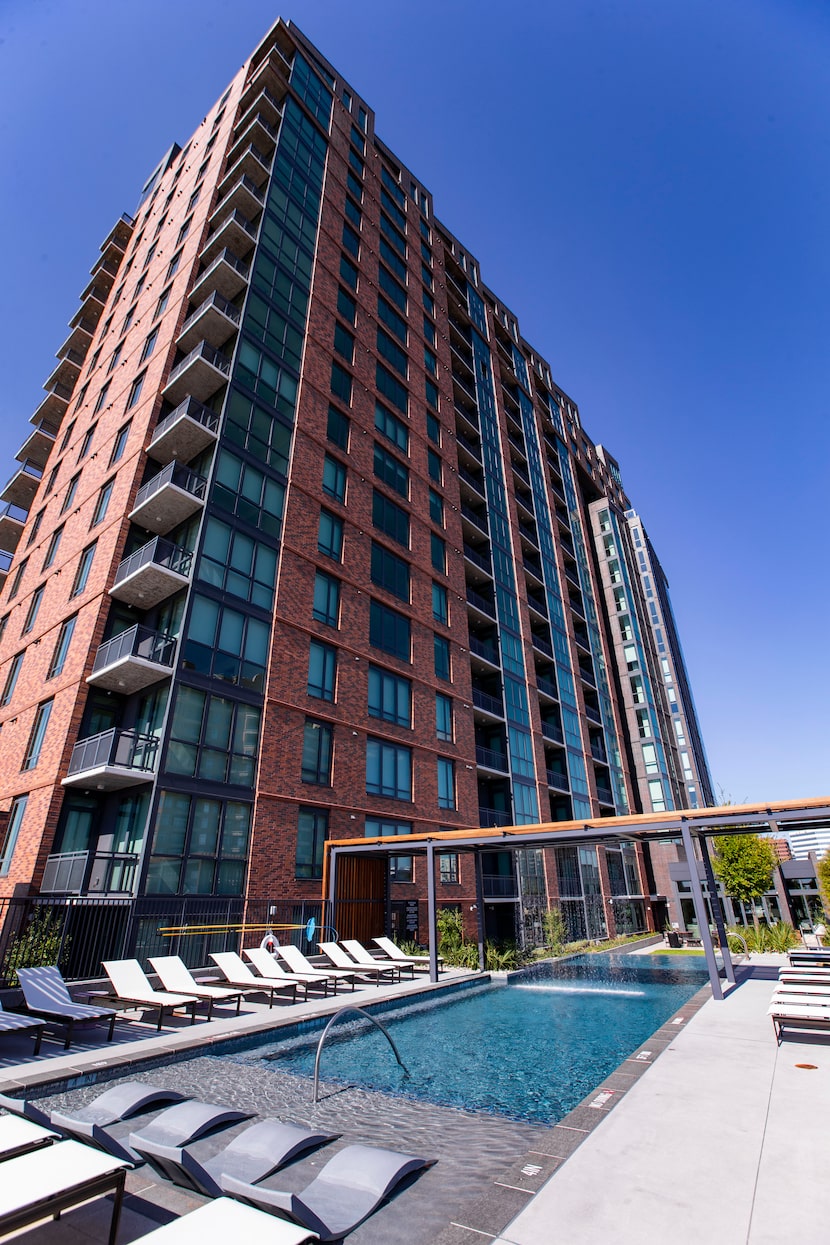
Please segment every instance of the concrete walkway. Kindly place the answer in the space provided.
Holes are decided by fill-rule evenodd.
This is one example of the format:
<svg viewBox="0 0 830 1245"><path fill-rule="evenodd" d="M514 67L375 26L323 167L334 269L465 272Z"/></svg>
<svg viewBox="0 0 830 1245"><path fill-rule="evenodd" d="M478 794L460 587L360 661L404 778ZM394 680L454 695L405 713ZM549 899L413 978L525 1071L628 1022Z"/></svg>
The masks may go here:
<svg viewBox="0 0 830 1245"><path fill-rule="evenodd" d="M827 1121L830 1116L830 1039L801 1033L777 1046L767 1010L782 956L753 956L750 967L739 970L739 986L722 1002L708 1001L648 1071L503 1232L495 1245L547 1245L556 1239L575 1245L698 1245L776 1245L797 1240L800 1245L822 1245L830 1239Z"/></svg>

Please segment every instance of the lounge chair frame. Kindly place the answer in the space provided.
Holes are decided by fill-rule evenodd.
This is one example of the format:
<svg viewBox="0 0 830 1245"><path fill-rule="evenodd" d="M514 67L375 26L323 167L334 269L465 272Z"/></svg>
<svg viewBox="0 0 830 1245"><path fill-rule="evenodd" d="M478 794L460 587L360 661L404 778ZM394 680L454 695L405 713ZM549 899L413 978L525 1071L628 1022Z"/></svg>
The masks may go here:
<svg viewBox="0 0 830 1245"><path fill-rule="evenodd" d="M117 1014L115 1010L74 1002L57 965L16 969L18 980L23 993L26 1008L40 1017L67 1028L63 1049L70 1049L75 1023L100 1020L109 1022L107 1041L112 1041Z"/></svg>
<svg viewBox="0 0 830 1245"><path fill-rule="evenodd" d="M156 991L151 986L138 961L134 960L127 960L103 962L102 966L112 986L112 992L107 995L124 1006L135 1008L158 1008L157 1031L161 1030L165 1011L172 1013L181 1007L185 1007L190 1016L190 1023L194 1025L196 1018L196 1008L200 1000L196 997ZM146 983L146 990L119 989L115 977L122 976L126 970L136 976L136 971Z"/></svg>

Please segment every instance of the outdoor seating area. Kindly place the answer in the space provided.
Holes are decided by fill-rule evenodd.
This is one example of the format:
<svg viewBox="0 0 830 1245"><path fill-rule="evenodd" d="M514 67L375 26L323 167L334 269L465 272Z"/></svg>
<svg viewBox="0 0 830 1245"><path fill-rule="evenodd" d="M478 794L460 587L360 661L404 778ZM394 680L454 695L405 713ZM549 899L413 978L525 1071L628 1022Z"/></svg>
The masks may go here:
<svg viewBox="0 0 830 1245"><path fill-rule="evenodd" d="M295 1242L340 1240L367 1218L405 1181L436 1161L365 1145L347 1145L328 1160L301 1195L281 1191L261 1183L302 1155L337 1141L339 1135L309 1129L269 1117L249 1125L210 1159L203 1161L188 1148L195 1141L251 1119L251 1113L197 1100L171 1101L182 1096L173 1091L138 1082L127 1082L104 1092L76 1113L51 1111L49 1128L25 1118L26 1103L6 1097L1 1104L16 1113L0 1117L0 1235L26 1227L105 1193L114 1195L108 1245L115 1244L127 1170L146 1162L161 1179L216 1200L139 1239L157 1241L219 1240L218 1230L239 1231L246 1241ZM153 1112L125 1141L111 1133L111 1126Z"/></svg>
<svg viewBox="0 0 830 1245"><path fill-rule="evenodd" d="M772 1019L777 1041L781 1043L784 1029L792 1029L822 1031L830 1032L830 951L825 952L819 951L793 951L788 954L789 964L779 970L779 977L771 999L769 1014Z"/></svg>

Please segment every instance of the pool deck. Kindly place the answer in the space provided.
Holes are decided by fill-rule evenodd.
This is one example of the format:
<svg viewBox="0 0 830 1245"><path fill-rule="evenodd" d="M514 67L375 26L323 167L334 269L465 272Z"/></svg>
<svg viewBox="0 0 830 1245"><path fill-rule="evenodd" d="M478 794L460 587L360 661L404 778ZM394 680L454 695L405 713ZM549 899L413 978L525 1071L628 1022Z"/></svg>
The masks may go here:
<svg viewBox="0 0 830 1245"><path fill-rule="evenodd" d="M774 980L785 956L755 955L739 972L739 986L721 1003L710 999L677 1033L671 1044L528 1204L502 1231L495 1245L546 1245L555 1238L573 1245L665 1245L694 1245L715 1240L719 1245L776 1245L797 1239L801 1245L826 1243L830 1218L830 1183L827 1179L827 1120L830 1116L830 1039L801 1032L777 1045L767 1011ZM472 1234L454 1239L473 1243Z"/></svg>

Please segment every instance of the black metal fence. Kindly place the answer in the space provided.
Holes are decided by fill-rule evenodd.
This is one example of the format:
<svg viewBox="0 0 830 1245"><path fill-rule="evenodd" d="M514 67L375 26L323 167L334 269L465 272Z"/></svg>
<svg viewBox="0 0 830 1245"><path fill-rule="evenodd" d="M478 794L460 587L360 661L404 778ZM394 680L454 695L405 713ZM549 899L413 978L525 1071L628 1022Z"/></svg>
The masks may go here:
<svg viewBox="0 0 830 1245"><path fill-rule="evenodd" d="M0 898L0 985L15 984L17 967L56 963L69 981L101 977L103 960L137 957L144 965L149 955L179 955L190 968L209 964L209 953L258 945L269 929L279 941L291 941L306 951L317 951L317 941L333 935L327 903L302 899L260 900L195 896L180 898L151 898L87 897L50 895L27 898ZM316 925L312 939L307 938L308 923L313 918Z"/></svg>

